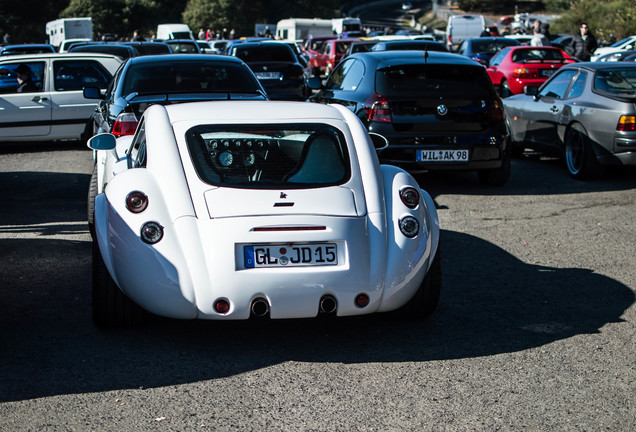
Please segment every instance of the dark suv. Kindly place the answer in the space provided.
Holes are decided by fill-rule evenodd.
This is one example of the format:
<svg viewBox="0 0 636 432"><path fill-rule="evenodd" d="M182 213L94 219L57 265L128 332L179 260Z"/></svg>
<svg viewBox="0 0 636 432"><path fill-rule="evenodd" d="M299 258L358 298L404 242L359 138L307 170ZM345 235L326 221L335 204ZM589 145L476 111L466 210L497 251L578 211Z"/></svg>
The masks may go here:
<svg viewBox="0 0 636 432"><path fill-rule="evenodd" d="M167 105L173 103L212 100L267 100L267 95L252 71L242 60L233 57L214 55L186 54L173 54L169 55L151 55L129 58L117 71L106 92L105 97L101 95L98 88L84 87L85 98L102 99L93 117L94 123L93 133L110 132L118 136L134 134L138 121L146 108L153 104Z"/></svg>
<svg viewBox="0 0 636 432"><path fill-rule="evenodd" d="M502 103L482 65L463 56L442 52L386 51L354 54L343 60L328 78L324 86L313 77L309 85L319 91L309 100L320 103L339 103L352 110L361 120L368 131L380 134L388 140L388 146L377 150L381 162L400 166L412 172L455 169L476 170L482 183L501 186L507 182L510 172L510 156L509 131L506 125Z"/></svg>

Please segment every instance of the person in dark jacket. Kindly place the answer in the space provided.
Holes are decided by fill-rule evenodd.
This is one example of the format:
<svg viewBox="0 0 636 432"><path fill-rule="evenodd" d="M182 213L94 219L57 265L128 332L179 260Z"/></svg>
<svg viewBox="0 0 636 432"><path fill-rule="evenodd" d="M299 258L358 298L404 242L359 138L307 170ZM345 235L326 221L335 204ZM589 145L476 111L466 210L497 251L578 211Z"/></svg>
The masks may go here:
<svg viewBox="0 0 636 432"><path fill-rule="evenodd" d="M19 84L15 92L39 92L40 90L38 86L32 81L32 73L30 68L25 64L20 64L15 70L17 76L17 80Z"/></svg>
<svg viewBox="0 0 636 432"><path fill-rule="evenodd" d="M582 23L580 29L580 35L575 35L573 39L572 46L574 56L582 61L590 61L591 56L597 48L597 42L595 38L591 33L586 23Z"/></svg>

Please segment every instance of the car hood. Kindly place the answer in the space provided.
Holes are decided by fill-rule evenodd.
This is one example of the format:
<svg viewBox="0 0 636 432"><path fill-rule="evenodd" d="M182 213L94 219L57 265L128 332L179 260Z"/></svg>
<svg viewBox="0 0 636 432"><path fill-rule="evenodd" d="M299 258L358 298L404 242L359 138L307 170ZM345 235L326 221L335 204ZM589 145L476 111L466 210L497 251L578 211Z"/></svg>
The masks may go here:
<svg viewBox="0 0 636 432"><path fill-rule="evenodd" d="M217 188L206 191L204 197L210 218L277 215L295 215L358 216L352 189L336 186L327 188L280 190L262 190L227 188Z"/></svg>

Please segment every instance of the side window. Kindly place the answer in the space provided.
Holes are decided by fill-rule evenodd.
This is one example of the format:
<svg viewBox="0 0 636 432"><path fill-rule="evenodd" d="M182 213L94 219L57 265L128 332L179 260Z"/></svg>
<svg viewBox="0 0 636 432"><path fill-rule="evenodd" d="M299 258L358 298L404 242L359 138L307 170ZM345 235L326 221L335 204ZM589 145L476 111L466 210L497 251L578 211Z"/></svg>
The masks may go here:
<svg viewBox="0 0 636 432"><path fill-rule="evenodd" d="M44 90L44 83L46 64L45 62L18 62L14 63L4 63L0 65L0 93L15 93L40 92Z"/></svg>
<svg viewBox="0 0 636 432"><path fill-rule="evenodd" d="M569 98L573 98L578 97L582 95L587 77L587 72L581 72L576 78L567 96Z"/></svg>
<svg viewBox="0 0 636 432"><path fill-rule="evenodd" d="M329 90L336 90L355 91L361 80L364 74L364 66L361 62L354 59L347 59L340 63L331 75L325 85L325 88Z"/></svg>
<svg viewBox="0 0 636 432"><path fill-rule="evenodd" d="M98 62L91 60L59 60L54 62L53 68L54 78L54 87L56 91L72 91L81 90L85 87L98 87L101 89L106 89L111 77L104 67Z"/></svg>
<svg viewBox="0 0 636 432"><path fill-rule="evenodd" d="M142 118L142 121L138 127L130 148L128 152L129 162L129 166L132 168L142 168L146 167L146 147L145 124Z"/></svg>
<svg viewBox="0 0 636 432"><path fill-rule="evenodd" d="M504 49L501 51L493 56L489 63L490 66L496 66L500 64L503 59L510 50L508 49Z"/></svg>
<svg viewBox="0 0 636 432"><path fill-rule="evenodd" d="M567 70L559 73L555 76L543 87L539 93L539 97L547 97L559 99L563 99L570 84L576 72L575 70Z"/></svg>

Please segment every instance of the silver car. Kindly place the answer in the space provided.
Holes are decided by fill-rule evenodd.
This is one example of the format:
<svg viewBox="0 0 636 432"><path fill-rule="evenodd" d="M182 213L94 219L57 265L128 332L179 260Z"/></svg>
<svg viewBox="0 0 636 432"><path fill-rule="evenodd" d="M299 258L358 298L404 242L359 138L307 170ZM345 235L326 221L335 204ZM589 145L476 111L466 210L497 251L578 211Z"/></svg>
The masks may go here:
<svg viewBox="0 0 636 432"><path fill-rule="evenodd" d="M83 94L83 88L91 86L105 90L123 60L112 55L87 53L69 54L45 54L19 55L0 58L0 142L64 140L74 140L81 139L83 134L86 139L92 135L92 124L91 117L97 105L97 101L85 98ZM19 71L24 71L31 81L27 87L23 86L25 78Z"/></svg>
<svg viewBox="0 0 636 432"><path fill-rule="evenodd" d="M539 151L555 153L564 158L569 173L573 178L584 179L599 177L608 165L636 165L636 65L624 62L589 62L566 65L540 87L528 86L524 89L524 94L516 95L503 100L512 136L514 153L520 154L524 148L531 148Z"/></svg>

